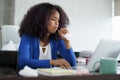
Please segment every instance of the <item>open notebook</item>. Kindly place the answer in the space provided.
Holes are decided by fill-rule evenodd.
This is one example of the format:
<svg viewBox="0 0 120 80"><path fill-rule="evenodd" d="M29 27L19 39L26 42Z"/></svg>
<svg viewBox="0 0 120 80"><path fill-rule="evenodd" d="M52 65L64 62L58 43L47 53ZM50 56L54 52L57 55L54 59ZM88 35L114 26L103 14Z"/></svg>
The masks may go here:
<svg viewBox="0 0 120 80"><path fill-rule="evenodd" d="M33 69L28 66L26 66L17 73L20 75L26 77L37 77L40 73L40 75L51 76L58 76L71 75L77 75L75 74L79 75L79 73L82 74L88 74L88 70L86 68L78 66L79 67L73 67L69 69L64 69L59 67L49 68L43 68Z"/></svg>
<svg viewBox="0 0 120 80"><path fill-rule="evenodd" d="M76 75L89 74L89 72L87 68L82 66L75 66L77 67L72 67L69 69L64 69L59 67L49 68L39 68L37 69L39 74L41 74L51 76L58 76L71 75Z"/></svg>
<svg viewBox="0 0 120 80"><path fill-rule="evenodd" d="M53 68L38 68L38 70L39 74L47 75L51 75L50 76L52 75L54 76L65 75L72 75L76 74L76 70L70 69L64 69L57 67Z"/></svg>

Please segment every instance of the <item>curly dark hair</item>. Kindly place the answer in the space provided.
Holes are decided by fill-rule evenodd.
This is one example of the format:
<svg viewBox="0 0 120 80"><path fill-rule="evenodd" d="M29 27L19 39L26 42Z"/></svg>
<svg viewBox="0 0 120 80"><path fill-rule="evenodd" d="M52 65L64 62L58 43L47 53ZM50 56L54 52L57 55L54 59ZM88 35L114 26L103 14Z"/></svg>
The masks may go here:
<svg viewBox="0 0 120 80"><path fill-rule="evenodd" d="M38 4L30 8L27 13L24 17L24 18L21 23L20 25L19 34L21 36L23 35L21 34L26 34L32 36L36 36L37 38L44 39L47 35L47 23L49 19L52 14L53 10L55 10L59 12L60 16L59 24L58 29L56 32L57 33L52 34L51 33L49 37L55 40L60 39L60 37L58 33L58 30L61 28L67 27L65 26L69 24L69 20L68 17L64 11L60 6L51 4L49 3L41 3L39 4Z"/></svg>

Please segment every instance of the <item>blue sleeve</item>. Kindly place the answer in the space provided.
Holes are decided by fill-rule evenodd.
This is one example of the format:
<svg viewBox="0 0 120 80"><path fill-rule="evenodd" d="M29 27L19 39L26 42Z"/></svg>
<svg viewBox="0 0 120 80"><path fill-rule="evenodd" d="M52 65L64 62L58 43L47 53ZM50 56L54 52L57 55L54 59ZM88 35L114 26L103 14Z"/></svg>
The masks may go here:
<svg viewBox="0 0 120 80"><path fill-rule="evenodd" d="M62 57L68 61L69 62L71 66L75 66L76 64L76 57L74 53L72 48L68 49L67 49L65 44L63 40L60 40L58 45L58 49Z"/></svg>
<svg viewBox="0 0 120 80"><path fill-rule="evenodd" d="M31 58L32 54L31 56L31 50L33 47L31 45L31 37L30 37L26 35L22 35L21 38L21 40L19 48L18 61L18 70L21 69L26 65L27 65L32 68L36 68L45 67L43 68L48 67L50 67L50 63L48 62L51 60L40 60Z"/></svg>

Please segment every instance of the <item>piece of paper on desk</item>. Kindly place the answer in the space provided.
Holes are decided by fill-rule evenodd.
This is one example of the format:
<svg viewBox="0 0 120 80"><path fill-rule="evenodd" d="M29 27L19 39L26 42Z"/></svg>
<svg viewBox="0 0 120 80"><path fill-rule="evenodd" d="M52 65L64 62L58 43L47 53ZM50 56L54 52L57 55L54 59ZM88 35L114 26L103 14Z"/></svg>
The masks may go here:
<svg viewBox="0 0 120 80"><path fill-rule="evenodd" d="M20 70L18 74L21 76L26 77L37 77L38 75L38 71L35 69L33 69L27 66L26 66L21 70Z"/></svg>
<svg viewBox="0 0 120 80"><path fill-rule="evenodd" d="M120 74L120 66L118 66L117 69L117 74Z"/></svg>
<svg viewBox="0 0 120 80"><path fill-rule="evenodd" d="M76 67L77 75L88 75L89 74L89 70L84 66L78 66Z"/></svg>
<svg viewBox="0 0 120 80"><path fill-rule="evenodd" d="M37 69L39 74L41 74L51 76L59 76L68 75L72 75L76 74L76 70L69 69L65 69L54 67L56 68L41 68Z"/></svg>

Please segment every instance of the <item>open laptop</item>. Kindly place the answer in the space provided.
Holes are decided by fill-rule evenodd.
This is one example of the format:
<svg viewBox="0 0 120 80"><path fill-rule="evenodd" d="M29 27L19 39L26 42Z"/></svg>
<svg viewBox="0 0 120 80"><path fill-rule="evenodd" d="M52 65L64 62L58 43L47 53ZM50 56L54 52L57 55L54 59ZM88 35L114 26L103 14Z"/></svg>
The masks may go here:
<svg viewBox="0 0 120 80"><path fill-rule="evenodd" d="M93 55L87 65L87 69L91 72L93 71L93 64L97 61L98 61L103 57L108 57L113 58L120 59L120 55L119 57L120 51L120 41L113 40L103 39L99 42L99 43ZM99 64L96 68L97 70L99 68Z"/></svg>

